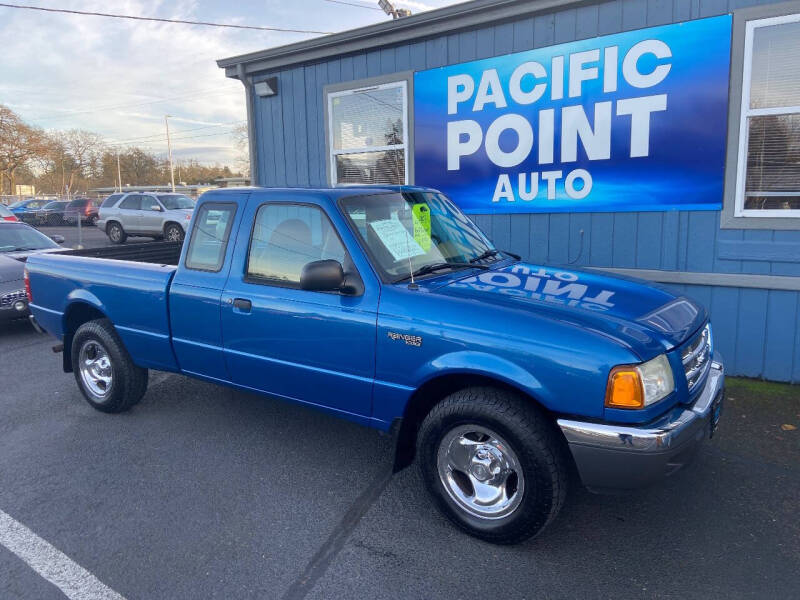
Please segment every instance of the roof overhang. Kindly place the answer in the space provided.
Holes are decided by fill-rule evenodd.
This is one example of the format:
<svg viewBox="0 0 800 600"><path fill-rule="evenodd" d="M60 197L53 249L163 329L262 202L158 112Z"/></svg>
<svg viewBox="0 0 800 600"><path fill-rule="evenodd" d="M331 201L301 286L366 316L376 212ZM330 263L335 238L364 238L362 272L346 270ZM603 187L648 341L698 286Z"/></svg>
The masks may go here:
<svg viewBox="0 0 800 600"><path fill-rule="evenodd" d="M566 6L593 4L600 0L473 0L466 2L402 18L260 51L218 60L218 66L224 69L227 77L240 79L254 73L271 71L292 65L320 61L328 58L378 48L482 26L489 22L502 22L557 10Z"/></svg>

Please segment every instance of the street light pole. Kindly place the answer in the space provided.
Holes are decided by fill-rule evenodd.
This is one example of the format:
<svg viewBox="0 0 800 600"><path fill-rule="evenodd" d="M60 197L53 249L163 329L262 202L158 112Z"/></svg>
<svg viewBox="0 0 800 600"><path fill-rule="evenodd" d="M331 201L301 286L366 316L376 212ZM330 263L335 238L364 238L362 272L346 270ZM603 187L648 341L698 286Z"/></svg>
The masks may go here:
<svg viewBox="0 0 800 600"><path fill-rule="evenodd" d="M173 164L171 148L169 130L168 119L170 115L165 115L166 132L167 136L168 150L168 154L170 170L171 180L171 187L173 194L175 191L174 171Z"/></svg>
<svg viewBox="0 0 800 600"><path fill-rule="evenodd" d="M119 191L121 194L121 174L120 163L119 150L117 150L117 163L118 179Z"/></svg>

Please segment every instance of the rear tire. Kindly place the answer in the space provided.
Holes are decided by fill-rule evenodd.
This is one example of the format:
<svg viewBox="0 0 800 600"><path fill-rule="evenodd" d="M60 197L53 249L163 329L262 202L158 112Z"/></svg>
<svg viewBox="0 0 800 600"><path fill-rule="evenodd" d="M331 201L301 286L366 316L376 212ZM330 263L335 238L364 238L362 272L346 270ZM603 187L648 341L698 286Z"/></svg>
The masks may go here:
<svg viewBox="0 0 800 600"><path fill-rule="evenodd" d="M109 319L98 319L83 324L74 335L71 350L71 355L74 374L79 388L90 405L97 410L108 413L118 413L128 410L140 401L146 392L148 381L148 370L135 365Z"/></svg>
<svg viewBox="0 0 800 600"><path fill-rule="evenodd" d="M515 544L538 534L559 514L566 495L568 467L564 444L551 420L528 399L508 391L489 387L479 387L455 392L436 405L423 421L418 434L418 462L427 488L439 510L458 527L476 537L496 544Z"/></svg>
<svg viewBox="0 0 800 600"><path fill-rule="evenodd" d="M165 226L164 232L164 240L172 242L183 242L185 234L182 228L178 225L174 223L170 223Z"/></svg>
<svg viewBox="0 0 800 600"><path fill-rule="evenodd" d="M122 227L119 223L113 222L107 226L106 233L112 243L116 244L120 244L125 242L127 238L127 235Z"/></svg>

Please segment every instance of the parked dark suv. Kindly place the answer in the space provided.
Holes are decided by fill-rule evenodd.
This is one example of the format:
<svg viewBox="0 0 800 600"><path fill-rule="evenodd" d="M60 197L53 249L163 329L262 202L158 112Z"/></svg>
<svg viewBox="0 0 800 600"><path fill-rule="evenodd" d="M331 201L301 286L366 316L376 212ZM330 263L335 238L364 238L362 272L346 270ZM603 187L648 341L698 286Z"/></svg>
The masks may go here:
<svg viewBox="0 0 800 600"><path fill-rule="evenodd" d="M99 205L97 201L87 198L76 198L69 203L66 208L64 214L64 220L70 224L77 224L78 218L84 223L93 225L98 221Z"/></svg>
<svg viewBox="0 0 800 600"><path fill-rule="evenodd" d="M51 201L35 213L35 223L39 225L60 225L64 223L64 217L66 208L69 202L65 201Z"/></svg>

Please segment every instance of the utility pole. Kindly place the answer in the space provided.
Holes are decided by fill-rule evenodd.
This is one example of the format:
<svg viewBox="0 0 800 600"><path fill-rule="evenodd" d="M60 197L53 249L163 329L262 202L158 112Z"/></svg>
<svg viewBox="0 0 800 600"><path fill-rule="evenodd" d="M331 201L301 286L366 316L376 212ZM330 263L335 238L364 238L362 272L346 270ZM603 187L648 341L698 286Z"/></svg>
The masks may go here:
<svg viewBox="0 0 800 600"><path fill-rule="evenodd" d="M121 180L121 175L120 162L119 151L117 148L117 164L119 192L121 193L122 189Z"/></svg>
<svg viewBox="0 0 800 600"><path fill-rule="evenodd" d="M395 20L400 18L409 16L411 15L411 11L407 9L399 8L395 8L391 1L392 0L377 0L380 7L387 15L391 16Z"/></svg>
<svg viewBox="0 0 800 600"><path fill-rule="evenodd" d="M171 149L169 130L168 119L171 115L165 115L166 132L167 136L168 150L168 155L170 171L171 179L171 189L174 194L175 190L174 171Z"/></svg>

